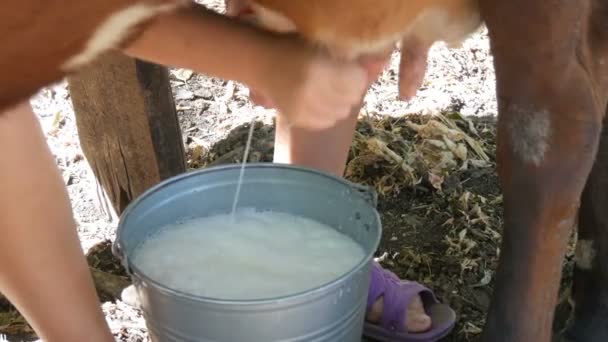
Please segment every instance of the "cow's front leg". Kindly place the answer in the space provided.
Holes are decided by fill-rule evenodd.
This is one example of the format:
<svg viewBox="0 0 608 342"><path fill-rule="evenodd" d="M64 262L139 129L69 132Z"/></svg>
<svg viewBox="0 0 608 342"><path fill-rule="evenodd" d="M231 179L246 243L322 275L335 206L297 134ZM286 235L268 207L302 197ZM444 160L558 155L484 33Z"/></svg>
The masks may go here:
<svg viewBox="0 0 608 342"><path fill-rule="evenodd" d="M583 192L578 225L579 229L575 257L574 279L571 302L574 306L573 313L565 330L558 340L562 342L570 341L583 342L608 341L608 126L608 116L604 121L604 127L602 133L599 150L590 176Z"/></svg>
<svg viewBox="0 0 608 342"><path fill-rule="evenodd" d="M595 82L588 70L584 57L585 23L589 1L529 0L491 1L482 1L482 14L488 27L495 64L499 110L497 158L499 175L504 196L505 227L494 291L482 340L489 342L550 342L553 314L561 275L562 263L567 243L576 218L580 197L596 153L603 111L595 96Z"/></svg>

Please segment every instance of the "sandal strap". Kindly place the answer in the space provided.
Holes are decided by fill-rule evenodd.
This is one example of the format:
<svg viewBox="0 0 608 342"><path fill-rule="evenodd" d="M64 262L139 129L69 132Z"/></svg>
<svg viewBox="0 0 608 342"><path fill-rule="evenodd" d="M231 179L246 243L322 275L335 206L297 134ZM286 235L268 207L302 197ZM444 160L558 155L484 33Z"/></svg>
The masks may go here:
<svg viewBox="0 0 608 342"><path fill-rule="evenodd" d="M371 278L370 287L368 292L367 303L367 309L369 310L372 306L383 293L384 291L384 269L376 262L372 260Z"/></svg>
<svg viewBox="0 0 608 342"><path fill-rule="evenodd" d="M383 310L379 324L382 328L398 332L406 332L403 323L407 317L407 306L416 295L421 295L424 304L439 303L432 291L424 286L416 282L407 281L403 281L392 272L383 268L377 263L373 261L371 276L371 284L368 296L367 307L369 310L373 304L380 296L384 296L383 305Z"/></svg>

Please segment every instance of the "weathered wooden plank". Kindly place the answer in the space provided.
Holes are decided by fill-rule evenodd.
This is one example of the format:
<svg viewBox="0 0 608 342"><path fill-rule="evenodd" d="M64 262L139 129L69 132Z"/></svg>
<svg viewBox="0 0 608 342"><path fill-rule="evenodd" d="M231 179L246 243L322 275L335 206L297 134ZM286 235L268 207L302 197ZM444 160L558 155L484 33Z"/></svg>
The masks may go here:
<svg viewBox="0 0 608 342"><path fill-rule="evenodd" d="M185 172L185 159L183 143L169 81L168 70L163 67L130 58L121 54L115 53L107 56L68 79L71 96L74 107L79 137L83 152L100 184L107 194L112 205L117 214L121 213L131 200L163 179Z"/></svg>

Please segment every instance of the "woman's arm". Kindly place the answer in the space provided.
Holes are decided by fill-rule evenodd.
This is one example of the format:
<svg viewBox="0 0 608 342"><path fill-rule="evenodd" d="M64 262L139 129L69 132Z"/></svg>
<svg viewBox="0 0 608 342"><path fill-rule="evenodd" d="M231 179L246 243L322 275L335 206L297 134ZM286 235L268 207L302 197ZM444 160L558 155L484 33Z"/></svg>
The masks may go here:
<svg viewBox="0 0 608 342"><path fill-rule="evenodd" d="M106 324L77 233L67 191L39 124L28 102L24 102L15 108L0 114L0 217L0 290L18 309L45 342L109 342L114 340Z"/></svg>
<svg viewBox="0 0 608 342"><path fill-rule="evenodd" d="M336 61L301 41L294 35L279 35L264 31L215 13L201 6L196 6L161 15L148 25L143 33L126 48L125 52L134 57L165 65L184 67L209 75L241 82L269 97L282 115L292 123L311 128L324 128L349 115L352 106L357 104L367 85L367 74L359 64Z"/></svg>

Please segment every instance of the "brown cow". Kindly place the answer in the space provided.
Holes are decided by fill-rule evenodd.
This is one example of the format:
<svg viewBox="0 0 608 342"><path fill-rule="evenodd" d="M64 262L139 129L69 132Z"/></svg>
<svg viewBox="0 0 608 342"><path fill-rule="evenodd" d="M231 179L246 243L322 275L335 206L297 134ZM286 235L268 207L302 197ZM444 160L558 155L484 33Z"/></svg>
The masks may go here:
<svg viewBox="0 0 608 342"><path fill-rule="evenodd" d="M608 341L608 215L602 208L608 198L608 179L601 177L608 173L608 132L602 130L608 99L608 0L478 0L481 17L488 27L495 64L499 108L498 165L504 197L505 227L501 258L488 319L482 337L482 341L534 342L551 340L551 325L564 255L570 233L578 220L580 239L577 249L577 265L573 291L574 315L562 337L572 341ZM103 7L105 12L80 10L91 15L83 23L78 39L66 41L51 32L60 21L47 21L42 8L32 2L10 2L12 11L31 11L33 17L24 22L4 22L3 29L21 30L21 35L9 35L0 30L0 66L4 71L0 88L0 108L15 103L70 71L89 62L105 50L116 46L120 37L109 35L90 40L101 24L119 28L141 22L174 7L173 1L139 1L140 6L115 18L116 10L133 1L106 0ZM321 35L319 42L343 57L388 47L408 32L399 30L401 23L406 29L417 16L403 17L399 6L409 7L414 3L440 5L440 1L270 0L263 4L277 6L276 15L283 9L296 29ZM331 30L333 23L329 20L322 21L326 28L317 27L318 23L306 28L297 17L312 5L322 13L328 13L330 18L353 18L354 28L365 28L367 18L391 32L388 36L376 35L374 45L367 36L362 49L352 51L348 44L351 32L348 25ZM42 37L30 28L48 26ZM453 8L445 15L460 18L459 10ZM284 9L287 4L302 11L292 13ZM449 20L433 28L449 28ZM121 20L107 22L110 17ZM444 40L440 34L433 39ZM3 3L0 11L8 10ZM43 56L46 64L39 63Z"/></svg>
<svg viewBox="0 0 608 342"><path fill-rule="evenodd" d="M608 341L608 214L605 207L608 202L608 130L604 128L608 97L608 0L565 1L547 0L540 1L518 0L501 1L482 0L480 4L482 16L488 26L496 74L499 111L498 136L498 169L504 194L505 224L501 260L495 280L495 288L483 337L483 341L550 341L551 324L566 246L573 227L578 223L579 231L573 292L574 312L569 325L561 338L565 341Z"/></svg>
<svg viewBox="0 0 608 342"><path fill-rule="evenodd" d="M364 0L253 0L254 23L278 31L298 31L306 38L327 48L337 56L350 59L371 53L380 53L402 38L403 46L418 56L424 56L430 44L438 40L457 41L477 27L477 9L488 27L495 62L499 111L498 138L498 168L504 195L505 231L494 293L482 341L550 341L552 334L552 320L567 242L578 218L579 236L573 292L574 313L560 339L572 341L608 341L608 210L602 210L608 201L608 131L602 129L608 98L608 0L564 1L480 0L478 9L474 1L393 1L371 2ZM412 67L407 59L401 59L401 96L408 97L421 80L420 65ZM407 76L404 71L414 71L418 77Z"/></svg>

